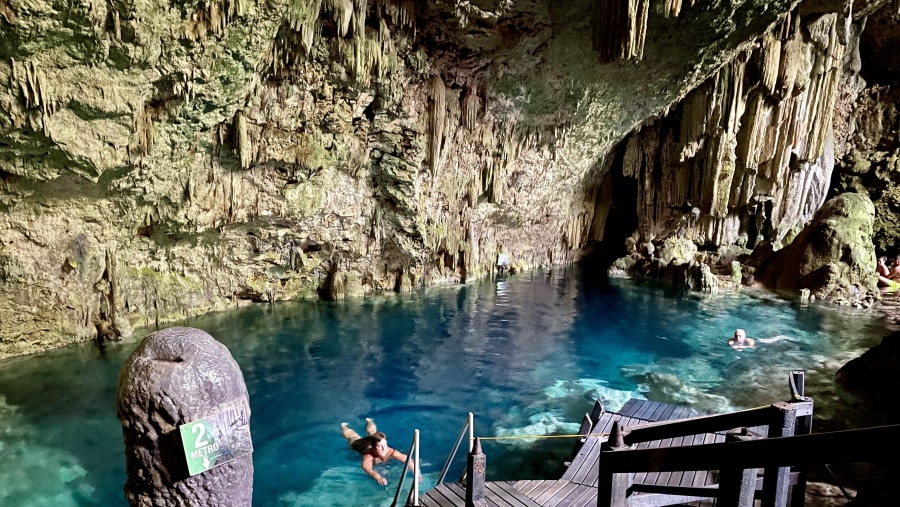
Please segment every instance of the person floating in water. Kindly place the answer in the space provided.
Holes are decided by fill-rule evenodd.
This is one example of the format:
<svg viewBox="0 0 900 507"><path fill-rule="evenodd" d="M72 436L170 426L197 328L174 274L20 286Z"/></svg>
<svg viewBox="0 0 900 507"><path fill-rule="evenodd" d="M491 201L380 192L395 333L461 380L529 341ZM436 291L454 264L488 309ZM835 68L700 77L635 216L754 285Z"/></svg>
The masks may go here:
<svg viewBox="0 0 900 507"><path fill-rule="evenodd" d="M738 350L748 348L752 348L755 346L755 342L752 338L747 338L744 330L739 328L740 329L736 329L732 338L728 340L728 345Z"/></svg>
<svg viewBox="0 0 900 507"><path fill-rule="evenodd" d="M362 437L345 423L341 423L342 436L346 439L349 447L361 454L361 468L374 480L381 486L387 486L387 478L383 476L374 469L374 465L387 462L392 458L404 463L408 461L407 455L388 446L385 434L378 431L374 421L370 418L366 418L366 437ZM409 467L413 473L417 473L414 463L410 462Z"/></svg>

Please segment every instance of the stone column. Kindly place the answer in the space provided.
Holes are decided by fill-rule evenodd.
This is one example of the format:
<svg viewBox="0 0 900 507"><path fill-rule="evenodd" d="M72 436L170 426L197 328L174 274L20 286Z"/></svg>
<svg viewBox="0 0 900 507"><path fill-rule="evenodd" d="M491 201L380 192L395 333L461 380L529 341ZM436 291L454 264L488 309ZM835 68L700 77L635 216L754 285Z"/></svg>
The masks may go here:
<svg viewBox="0 0 900 507"><path fill-rule="evenodd" d="M127 480L124 487L126 498L131 506L251 506L253 470L249 425L250 410L248 393L239 367L226 347L202 330L184 327L172 327L148 335L126 361L119 375L117 390L117 415L122 424L125 447Z"/></svg>

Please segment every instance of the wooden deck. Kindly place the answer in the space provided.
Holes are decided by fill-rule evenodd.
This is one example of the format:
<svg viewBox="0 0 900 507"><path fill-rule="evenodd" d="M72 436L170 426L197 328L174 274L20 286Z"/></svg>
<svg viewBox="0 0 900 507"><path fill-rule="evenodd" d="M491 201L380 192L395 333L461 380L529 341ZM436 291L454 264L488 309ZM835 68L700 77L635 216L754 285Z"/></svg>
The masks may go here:
<svg viewBox="0 0 900 507"><path fill-rule="evenodd" d="M590 436L586 438L560 480L532 480L487 482L485 495L489 507L593 507L597 506L598 460L601 444L607 437ZM618 413L606 412L594 416L592 434L608 434L616 420L620 426L650 422L690 418L703 415L696 410L643 400L631 400L627 402ZM654 485L701 487L715 484L717 471L695 471L690 472L635 474L633 483L647 485L650 491ZM424 507L465 506L465 489L457 483L443 483L420 497L420 505ZM706 434L642 443L636 447L684 446L725 441L724 434ZM685 503L691 502L695 505L713 505L709 499L685 498Z"/></svg>

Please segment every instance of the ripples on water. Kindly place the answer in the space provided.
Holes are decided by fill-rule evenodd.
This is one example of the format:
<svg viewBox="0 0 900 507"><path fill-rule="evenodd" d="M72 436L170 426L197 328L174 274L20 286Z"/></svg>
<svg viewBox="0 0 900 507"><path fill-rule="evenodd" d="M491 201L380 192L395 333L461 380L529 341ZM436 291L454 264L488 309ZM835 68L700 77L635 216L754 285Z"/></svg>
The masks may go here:
<svg viewBox="0 0 900 507"><path fill-rule="evenodd" d="M521 437L573 433L598 396L614 411L631 396L678 403L712 412L752 407L786 399L788 371L807 370L807 393L816 398L817 428L840 428L852 410L830 382L837 368L888 333L880 319L867 312L804 307L766 294L689 295L628 281L592 282L572 270L516 276L505 280L341 303L299 302L257 306L180 322L206 331L228 346L242 369L250 394L254 448L254 505L338 506L390 505L401 468L397 463L384 470L392 484L382 489L364 475L339 433L340 421L363 432L365 417L373 417L395 448L407 450L414 427L421 430L424 488L432 487L469 410L475 414L476 435L514 438L484 441L490 479L558 478L572 443L566 439L537 439ZM125 505L122 489L125 478L121 429L115 415L114 390L119 369L139 340L111 345L104 355L88 344L0 363L0 506ZM775 339L739 353L727 347L726 340L740 326L753 338ZM459 453L449 478L462 471L464 455Z"/></svg>

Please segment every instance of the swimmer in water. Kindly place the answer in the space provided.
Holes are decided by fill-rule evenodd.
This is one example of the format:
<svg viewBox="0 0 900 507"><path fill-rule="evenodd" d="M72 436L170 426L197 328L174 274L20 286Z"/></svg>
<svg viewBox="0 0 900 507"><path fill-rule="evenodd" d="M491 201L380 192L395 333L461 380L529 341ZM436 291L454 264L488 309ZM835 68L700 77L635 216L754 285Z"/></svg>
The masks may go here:
<svg viewBox="0 0 900 507"><path fill-rule="evenodd" d="M373 468L376 464L387 463L391 458L406 463L408 459L407 455L388 446L386 435L378 430L372 419L366 418L367 423L366 427L367 437L362 437L345 423L341 423L342 434L347 441L349 446L361 455L361 468L374 480L381 486L386 486L388 482L386 478ZM414 463L410 462L409 467L413 473L417 473Z"/></svg>
<svg viewBox="0 0 900 507"><path fill-rule="evenodd" d="M736 329L732 338L728 340L728 345L735 349L739 350L747 348L752 348L755 346L755 342L752 338L747 338L744 329Z"/></svg>

